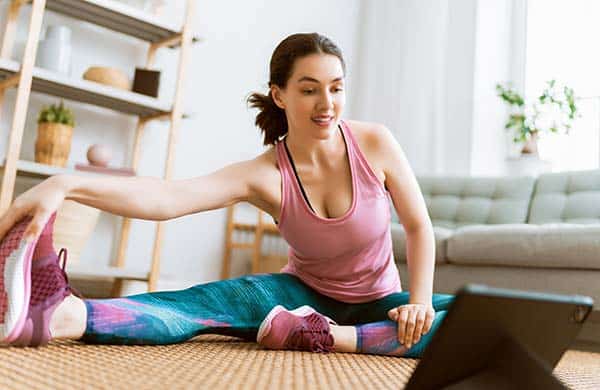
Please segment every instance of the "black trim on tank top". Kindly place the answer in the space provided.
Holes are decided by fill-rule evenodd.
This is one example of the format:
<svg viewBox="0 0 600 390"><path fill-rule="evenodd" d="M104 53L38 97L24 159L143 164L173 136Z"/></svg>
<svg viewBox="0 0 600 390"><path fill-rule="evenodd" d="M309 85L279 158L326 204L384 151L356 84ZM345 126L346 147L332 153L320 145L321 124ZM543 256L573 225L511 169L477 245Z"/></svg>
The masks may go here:
<svg viewBox="0 0 600 390"><path fill-rule="evenodd" d="M311 204L308 198L302 185L294 164L291 154L288 149L286 139L287 141L287 136L284 140L284 144L286 151L287 154L292 166L295 175L303 196L311 210L316 214L317 214ZM345 149L348 150L348 148L344 134L341 128L341 125L338 125L338 127L342 136L345 145ZM350 156L348 156L348 159L350 159Z"/></svg>
<svg viewBox="0 0 600 390"><path fill-rule="evenodd" d="M314 213L314 210L308 199L304 189L301 183L294 163L288 148L287 145L286 139L284 139L284 144L286 151L287 154L291 164L296 178L301 190L302 194L308 205Z"/></svg>

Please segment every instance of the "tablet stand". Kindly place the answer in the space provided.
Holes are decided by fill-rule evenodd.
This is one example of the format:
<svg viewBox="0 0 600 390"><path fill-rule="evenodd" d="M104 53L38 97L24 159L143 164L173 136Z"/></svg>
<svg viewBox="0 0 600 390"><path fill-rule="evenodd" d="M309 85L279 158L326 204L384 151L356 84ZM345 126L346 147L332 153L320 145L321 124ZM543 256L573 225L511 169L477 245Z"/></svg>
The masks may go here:
<svg viewBox="0 0 600 390"><path fill-rule="evenodd" d="M494 348L492 353L487 356L482 356L482 360L486 360L483 368L476 370L469 376L460 380L439 387L446 390L479 389L499 390L510 389L533 389L562 390L567 389L552 373L547 364L540 360L526 348L511 338L506 337Z"/></svg>

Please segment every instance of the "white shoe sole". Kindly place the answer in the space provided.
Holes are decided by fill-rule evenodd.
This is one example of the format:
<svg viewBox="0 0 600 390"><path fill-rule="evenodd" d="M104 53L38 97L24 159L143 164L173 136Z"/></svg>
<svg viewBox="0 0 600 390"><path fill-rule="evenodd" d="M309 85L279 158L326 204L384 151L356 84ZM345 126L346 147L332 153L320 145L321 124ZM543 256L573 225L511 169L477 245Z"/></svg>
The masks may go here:
<svg viewBox="0 0 600 390"><path fill-rule="evenodd" d="M9 343L17 338L26 318L30 299L31 277L31 259L35 245L27 244L23 239L18 246L5 260L3 274L4 285L3 288L6 294L6 305L3 322L0 326L0 341L3 343Z"/></svg>

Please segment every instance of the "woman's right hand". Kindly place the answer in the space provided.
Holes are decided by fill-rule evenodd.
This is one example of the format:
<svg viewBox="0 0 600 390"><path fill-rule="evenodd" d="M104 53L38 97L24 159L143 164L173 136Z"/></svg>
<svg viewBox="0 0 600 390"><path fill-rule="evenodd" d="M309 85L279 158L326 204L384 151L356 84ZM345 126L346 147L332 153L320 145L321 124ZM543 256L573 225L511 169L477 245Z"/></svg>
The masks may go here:
<svg viewBox="0 0 600 390"><path fill-rule="evenodd" d="M13 226L27 216L33 217L24 233L25 240L30 242L38 237L41 233L47 222L52 215L61 205L65 199L66 195L65 187L60 176L51 176L45 180L16 197L11 205L0 219L0 240L4 237Z"/></svg>

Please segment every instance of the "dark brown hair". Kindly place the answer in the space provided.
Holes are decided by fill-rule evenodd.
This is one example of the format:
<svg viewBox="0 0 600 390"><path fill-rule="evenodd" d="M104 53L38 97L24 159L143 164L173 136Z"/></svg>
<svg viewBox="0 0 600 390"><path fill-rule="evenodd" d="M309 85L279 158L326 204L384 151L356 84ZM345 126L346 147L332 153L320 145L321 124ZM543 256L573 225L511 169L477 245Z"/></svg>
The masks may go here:
<svg viewBox="0 0 600 390"><path fill-rule="evenodd" d="M345 64L341 51L336 44L326 37L317 33L297 33L287 37L275 48L270 61L270 80L267 86L275 85L284 89L292 73L295 60L313 54L326 54L335 55L340 60L342 68L345 74ZM254 92L246 99L251 108L257 108L261 111L257 114L255 125L259 127L264 134L263 146L272 144L288 132L288 126L285 111L277 106L272 97L271 90L267 95Z"/></svg>

